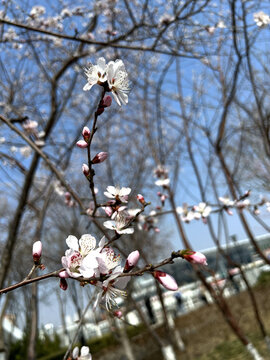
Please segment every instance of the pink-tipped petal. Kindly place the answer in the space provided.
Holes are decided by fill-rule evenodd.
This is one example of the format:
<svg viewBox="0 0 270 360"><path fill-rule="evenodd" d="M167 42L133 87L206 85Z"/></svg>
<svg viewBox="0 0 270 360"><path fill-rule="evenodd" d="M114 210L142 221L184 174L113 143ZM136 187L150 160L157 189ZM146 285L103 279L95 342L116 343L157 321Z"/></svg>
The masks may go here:
<svg viewBox="0 0 270 360"><path fill-rule="evenodd" d="M83 164L82 166L82 170L83 174L87 177L90 175L90 171L88 165L87 164Z"/></svg>
<svg viewBox="0 0 270 360"><path fill-rule="evenodd" d="M139 260L140 256L140 254L138 250L131 252L127 258L124 269L124 272L128 272L134 268L137 264Z"/></svg>
<svg viewBox="0 0 270 360"><path fill-rule="evenodd" d="M80 148L87 148L88 147L88 143L84 140L80 140L75 144Z"/></svg>
<svg viewBox="0 0 270 360"><path fill-rule="evenodd" d="M138 194L137 197L138 201L143 205L145 204L145 200L143 196L144 195Z"/></svg>
<svg viewBox="0 0 270 360"><path fill-rule="evenodd" d="M97 154L96 154L94 158L92 159L92 163L95 164L97 164L103 162L107 159L108 155L108 153L106 152L101 152Z"/></svg>
<svg viewBox="0 0 270 360"><path fill-rule="evenodd" d="M174 278L168 274L164 272L160 271L156 270L158 271L154 271L154 276L159 282L162 286L169 290L176 291L178 288L178 286Z"/></svg>
<svg viewBox="0 0 270 360"><path fill-rule="evenodd" d="M33 244L32 253L33 259L35 263L39 263L40 257L41 259L42 249L42 245L41 241L37 241Z"/></svg>
<svg viewBox="0 0 270 360"><path fill-rule="evenodd" d="M84 126L86 127L83 128L82 135L84 139L84 141L88 143L89 139L90 139L91 133L88 127Z"/></svg>
<svg viewBox="0 0 270 360"><path fill-rule="evenodd" d="M184 258L188 261L192 263L197 264L203 265L205 266L209 264L207 264L207 260L205 256L205 255L199 252L193 252L192 254L188 255L184 255Z"/></svg>

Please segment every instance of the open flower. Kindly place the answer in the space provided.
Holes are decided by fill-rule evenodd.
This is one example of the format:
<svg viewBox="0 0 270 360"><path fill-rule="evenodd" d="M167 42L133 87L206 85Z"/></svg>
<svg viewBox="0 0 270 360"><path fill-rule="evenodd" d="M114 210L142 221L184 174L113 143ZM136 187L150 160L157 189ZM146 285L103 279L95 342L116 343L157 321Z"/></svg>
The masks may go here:
<svg viewBox="0 0 270 360"><path fill-rule="evenodd" d="M107 74L107 78L109 89L111 90L114 97L119 106L121 106L121 102L123 104L127 104L128 102L128 94L130 90L130 86L128 78L128 75L125 68L123 61L118 59L119 60L114 61L110 61L108 64Z"/></svg>
<svg viewBox="0 0 270 360"><path fill-rule="evenodd" d="M134 231L134 229L130 227L128 227L128 222L125 216L120 213L115 217L115 221L107 221L102 224L107 228L115 231L119 234L132 234Z"/></svg>
<svg viewBox="0 0 270 360"><path fill-rule="evenodd" d="M167 187L170 183L170 179L168 178L164 178L166 179L160 179L155 181L155 185L160 186Z"/></svg>
<svg viewBox="0 0 270 360"><path fill-rule="evenodd" d="M102 57L98 59L97 64L97 65L90 64L88 68L85 69L85 73L87 77L87 83L82 90L86 91L91 89L93 85L97 84L102 85L107 79L107 72L106 74L107 67L105 59Z"/></svg>
<svg viewBox="0 0 270 360"><path fill-rule="evenodd" d="M83 276L80 268L83 260L87 255L95 249L96 245L96 239L92 236L88 234L83 234L79 241L75 236L71 235L65 240L69 248L65 253L65 256L62 257L62 264L65 269L70 277L78 277ZM97 268L99 263L95 260L95 256L92 256L92 268ZM92 272L89 277L94 276L94 271Z"/></svg>
<svg viewBox="0 0 270 360"><path fill-rule="evenodd" d="M22 126L24 130L30 134L36 134L37 126L38 128L38 123L36 121L30 120L28 120L24 122Z"/></svg>
<svg viewBox="0 0 270 360"><path fill-rule="evenodd" d="M128 201L128 195L130 194L131 190L131 189L127 187L119 188L121 187L108 186L106 190L108 191L104 192L104 195L111 199L115 199L124 203L127 203Z"/></svg>
<svg viewBox="0 0 270 360"><path fill-rule="evenodd" d="M183 207L177 207L176 210L179 215L180 215L182 221L188 223L194 219L194 213L193 211L189 211L188 206L185 202L183 205Z"/></svg>
<svg viewBox="0 0 270 360"><path fill-rule="evenodd" d="M119 279L119 275L123 272L123 268L120 267L122 266L118 266L118 267L114 269L110 277L108 277L105 281L101 282L99 281L97 282L96 287L100 289L100 291L95 302L94 307L94 308L103 300L105 301L105 305L107 310L111 310L112 306L117 306L117 304L115 300L116 297L122 296L126 296L126 292L122 290L126 287L126 286L130 279L130 276L120 277Z"/></svg>
<svg viewBox="0 0 270 360"><path fill-rule="evenodd" d="M195 219L204 218L208 217L210 215L211 211L212 210L210 206L207 206L207 204L203 202L200 202L198 206L194 206L195 213L194 214Z"/></svg>

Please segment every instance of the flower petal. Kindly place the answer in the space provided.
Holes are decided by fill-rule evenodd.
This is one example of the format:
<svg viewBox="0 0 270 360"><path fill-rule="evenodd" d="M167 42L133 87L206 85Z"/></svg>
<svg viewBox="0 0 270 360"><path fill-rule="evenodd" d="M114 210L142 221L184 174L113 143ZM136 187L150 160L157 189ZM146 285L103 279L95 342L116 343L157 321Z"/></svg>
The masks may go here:
<svg viewBox="0 0 270 360"><path fill-rule="evenodd" d="M75 236L71 235L70 234L66 240L66 243L70 249L77 251L79 251L79 245L78 240Z"/></svg>

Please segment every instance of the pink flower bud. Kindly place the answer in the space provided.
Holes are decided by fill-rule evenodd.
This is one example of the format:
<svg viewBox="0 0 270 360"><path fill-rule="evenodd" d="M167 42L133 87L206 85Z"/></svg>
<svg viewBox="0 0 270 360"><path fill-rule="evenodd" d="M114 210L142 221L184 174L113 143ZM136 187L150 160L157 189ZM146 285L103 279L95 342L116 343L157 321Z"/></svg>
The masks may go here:
<svg viewBox="0 0 270 360"><path fill-rule="evenodd" d="M86 127L83 128L82 135L84 139L84 141L88 143L90 139L91 133L88 127L84 126Z"/></svg>
<svg viewBox="0 0 270 360"><path fill-rule="evenodd" d="M199 252L193 252L193 253L185 255L182 256L188 261L195 264L208 265L207 263L207 259L206 259L205 255Z"/></svg>
<svg viewBox="0 0 270 360"><path fill-rule="evenodd" d="M138 201L143 205L145 204L145 200L143 196L144 195L138 194L137 197Z"/></svg>
<svg viewBox="0 0 270 360"><path fill-rule="evenodd" d="M87 148L88 147L88 143L84 140L80 140L75 144L80 148Z"/></svg>
<svg viewBox="0 0 270 360"><path fill-rule="evenodd" d="M35 264L39 264L40 258L41 258L42 250L42 245L41 241L37 241L33 244L32 253L33 259Z"/></svg>
<svg viewBox="0 0 270 360"><path fill-rule="evenodd" d="M60 278L60 288L65 291L66 289L67 291L68 286L67 282L65 278Z"/></svg>
<svg viewBox="0 0 270 360"><path fill-rule="evenodd" d="M90 171L88 165L87 164L83 164L82 166L82 170L83 174L87 177L90 175Z"/></svg>
<svg viewBox="0 0 270 360"><path fill-rule="evenodd" d="M124 269L124 272L128 272L134 268L138 262L140 257L140 254L138 250L131 252L127 258Z"/></svg>
<svg viewBox="0 0 270 360"><path fill-rule="evenodd" d="M162 286L169 290L176 291L178 288L178 286L174 278L168 274L164 272L158 270L153 272L154 277L157 279Z"/></svg>
<svg viewBox="0 0 270 360"><path fill-rule="evenodd" d="M68 273L64 270L65 271L61 271L59 274L59 277L62 278L68 278L69 277Z"/></svg>
<svg viewBox="0 0 270 360"><path fill-rule="evenodd" d="M113 315L118 318L120 318L124 315L123 314L121 310L117 310L113 312Z"/></svg>
<svg viewBox="0 0 270 360"><path fill-rule="evenodd" d="M164 205L166 198L167 197L163 194L164 195L161 195L160 199L163 205Z"/></svg>
<svg viewBox="0 0 270 360"><path fill-rule="evenodd" d="M66 192L65 195L65 199L66 201L70 201L71 199L71 194L68 192Z"/></svg>
<svg viewBox="0 0 270 360"><path fill-rule="evenodd" d="M104 97L102 101L102 107L107 108L105 107L110 107L112 103L112 99L111 96L108 95Z"/></svg>
<svg viewBox="0 0 270 360"><path fill-rule="evenodd" d="M96 154L94 158L92 159L92 163L95 164L101 163L102 162L106 160L108 156L108 153L106 152L101 152L97 154Z"/></svg>
<svg viewBox="0 0 270 360"><path fill-rule="evenodd" d="M233 215L233 211L229 208L226 208L226 213L227 211L228 215L232 216Z"/></svg>

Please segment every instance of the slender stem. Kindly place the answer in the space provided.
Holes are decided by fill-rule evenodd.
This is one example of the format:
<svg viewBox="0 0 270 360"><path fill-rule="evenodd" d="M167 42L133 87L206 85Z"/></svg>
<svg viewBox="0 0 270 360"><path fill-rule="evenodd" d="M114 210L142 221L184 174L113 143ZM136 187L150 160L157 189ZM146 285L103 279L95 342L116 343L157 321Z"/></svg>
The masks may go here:
<svg viewBox="0 0 270 360"><path fill-rule="evenodd" d="M53 277L58 277L58 276L60 272L65 270L63 267L62 269L54 271L44 275L39 276L35 278L24 280L16 284L12 285L0 290L0 295L4 293L7 293L16 289L34 282L40 281L46 279Z"/></svg>
<svg viewBox="0 0 270 360"><path fill-rule="evenodd" d="M38 266L39 265L36 265L34 264L31 269L30 271L23 281L30 279L32 275Z"/></svg>

